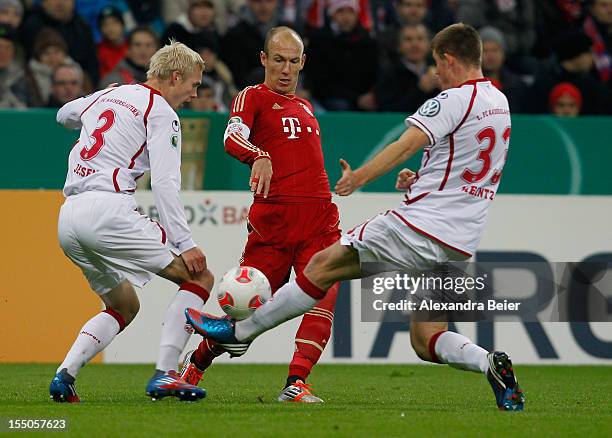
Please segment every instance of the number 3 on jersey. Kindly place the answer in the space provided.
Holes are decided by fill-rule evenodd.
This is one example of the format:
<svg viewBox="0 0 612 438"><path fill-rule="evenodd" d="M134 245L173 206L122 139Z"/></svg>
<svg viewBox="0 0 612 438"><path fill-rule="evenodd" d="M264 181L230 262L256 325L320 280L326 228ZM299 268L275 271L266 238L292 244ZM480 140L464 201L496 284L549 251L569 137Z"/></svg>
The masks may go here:
<svg viewBox="0 0 612 438"><path fill-rule="evenodd" d="M466 168L461 176L462 179L469 183L477 183L483 180L487 175L491 167L491 156L496 144L496 133L493 127L486 127L479 132L476 136L477 142L482 143L488 139L489 143L487 147L479 151L477 159L483 162L482 167L478 172L471 171L469 168ZM502 138L503 142L507 145L510 135L510 128L509 126L504 129ZM495 170L491 182L492 184L496 184L501 177L501 169Z"/></svg>
<svg viewBox="0 0 612 438"><path fill-rule="evenodd" d="M91 136L95 141L90 150L85 147L80 151L81 160L88 161L96 157L104 145L104 133L108 131L113 126L115 119L115 114L113 110L107 109L99 116L97 124L99 126L92 132ZM105 121L101 124L99 123L103 120Z"/></svg>

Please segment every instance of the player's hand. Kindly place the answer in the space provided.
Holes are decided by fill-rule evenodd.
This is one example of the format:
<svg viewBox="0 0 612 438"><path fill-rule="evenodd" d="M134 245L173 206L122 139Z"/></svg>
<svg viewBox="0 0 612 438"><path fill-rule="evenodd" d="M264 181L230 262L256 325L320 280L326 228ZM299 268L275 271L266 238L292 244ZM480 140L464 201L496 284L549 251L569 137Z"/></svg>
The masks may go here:
<svg viewBox="0 0 612 438"><path fill-rule="evenodd" d="M263 197L267 198L270 187L271 180L273 172L272 167L271 159L267 158L260 158L253 163L249 184L251 191L258 195L263 193Z"/></svg>
<svg viewBox="0 0 612 438"><path fill-rule="evenodd" d="M189 272L193 274L204 271L207 267L206 258L204 254L199 247L194 247L182 253L181 256L182 259L189 271Z"/></svg>
<svg viewBox="0 0 612 438"><path fill-rule="evenodd" d="M440 88L439 79L435 72L435 67L429 67L424 75L422 75L419 81L418 86L421 90L426 93L432 93L435 89Z"/></svg>
<svg viewBox="0 0 612 438"><path fill-rule="evenodd" d="M342 174L341 178L337 182L335 188L335 193L341 196L348 196L360 187L353 171L348 163L344 159L340 159L340 164L342 168Z"/></svg>
<svg viewBox="0 0 612 438"><path fill-rule="evenodd" d="M367 111L376 111L377 107L376 95L372 92L368 92L360 96L357 101L357 106L361 109Z"/></svg>
<svg viewBox="0 0 612 438"><path fill-rule="evenodd" d="M405 168L398 173L395 188L398 190L408 190L415 180L415 173L409 169Z"/></svg>

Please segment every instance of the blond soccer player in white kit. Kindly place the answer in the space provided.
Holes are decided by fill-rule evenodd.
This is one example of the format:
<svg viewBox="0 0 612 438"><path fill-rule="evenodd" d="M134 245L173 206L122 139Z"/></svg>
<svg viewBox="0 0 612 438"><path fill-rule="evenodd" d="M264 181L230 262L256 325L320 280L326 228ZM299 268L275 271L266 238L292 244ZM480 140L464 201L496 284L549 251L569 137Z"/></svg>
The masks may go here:
<svg viewBox="0 0 612 438"><path fill-rule="evenodd" d="M361 262L383 262L414 273L429 272L439 263L467 260L476 250L484 229L488 208L495 195L507 153L510 133L510 113L506 97L483 76L481 68L482 43L476 29L463 24L454 24L440 31L431 42L442 92L436 97L425 102L417 112L406 119L407 129L396 142L392 143L371 160L355 171L342 159L343 174L335 189L339 195L345 196L406 161L420 149L424 149L421 167L417 173L404 169L398 174L397 189L408 190L405 199L400 205L365 222L343 236L340 241L313 256L302 275L279 289L274 297L256 310L250 318L240 321L227 321L204 315L196 309L186 310L187 319L198 333L222 343L250 342L261 333L311 309L336 281L360 278L373 273L362 272ZM515 377L510 359L504 352L488 352L463 335L449 331L447 322L410 322L411 344L421 359L485 374L494 392L498 408L502 410L523 410L524 396Z"/></svg>
<svg viewBox="0 0 612 438"><path fill-rule="evenodd" d="M183 313L186 307L201 308L208 298L214 279L207 267L205 257L192 238L180 196L181 129L176 109L196 96L201 80L204 63L199 55L181 43L173 42L156 52L151 60L146 83L107 88L66 104L57 112L57 121L68 128L80 129L80 135L69 156L68 174L63 191L66 199L59 213L58 236L63 251L83 272L91 287L100 297L106 309L89 320L83 327L50 385L50 397L59 402L79 402L74 383L80 368L106 347L135 317L139 309L139 302L134 287L142 287L155 275L159 275L179 285L179 290L166 310L155 374L147 386L146 393L155 399L172 395L188 401L203 398L206 392L179 379L177 373L178 359L190 335ZM134 195L137 179L150 170L156 206L160 215L160 224L138 212Z"/></svg>

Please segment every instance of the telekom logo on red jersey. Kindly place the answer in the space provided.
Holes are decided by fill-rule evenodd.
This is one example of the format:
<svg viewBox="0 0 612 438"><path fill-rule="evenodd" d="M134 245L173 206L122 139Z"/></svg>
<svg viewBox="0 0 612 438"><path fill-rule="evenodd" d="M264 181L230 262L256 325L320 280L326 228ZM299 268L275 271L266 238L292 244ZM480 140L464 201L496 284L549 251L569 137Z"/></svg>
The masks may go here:
<svg viewBox="0 0 612 438"><path fill-rule="evenodd" d="M290 135L286 138L291 139L295 139L300 138L296 134L302 131L300 124L299 119L294 117L284 117L280 120L282 120L283 128L283 132L288 133L290 132Z"/></svg>

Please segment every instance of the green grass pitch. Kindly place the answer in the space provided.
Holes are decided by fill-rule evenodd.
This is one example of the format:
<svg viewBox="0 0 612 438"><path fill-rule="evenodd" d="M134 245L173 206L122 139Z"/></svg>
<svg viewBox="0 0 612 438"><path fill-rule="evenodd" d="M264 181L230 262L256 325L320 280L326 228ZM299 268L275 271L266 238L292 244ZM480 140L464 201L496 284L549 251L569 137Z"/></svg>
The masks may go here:
<svg viewBox="0 0 612 438"><path fill-rule="evenodd" d="M4 423L0 430L5 431L8 418L67 418L69 435L92 436L231 436L236 437L317 436L498 436L502 437L535 436L612 436L612 366L516 366L519 380L526 392L526 410L521 413L498 412L491 391L483 375L454 370L444 366L408 365L319 365L309 379L314 385L315 393L326 401L321 405L282 404L275 401L288 368L281 365L213 365L202 384L208 390L208 398L196 403L182 403L172 399L153 402L144 395L144 387L153 370L153 365L89 365L81 371L76 385L83 403L75 405L53 403L48 397L48 386L55 369L53 365L31 364L23 365L1 364L2 382L0 400L0 417Z"/></svg>

